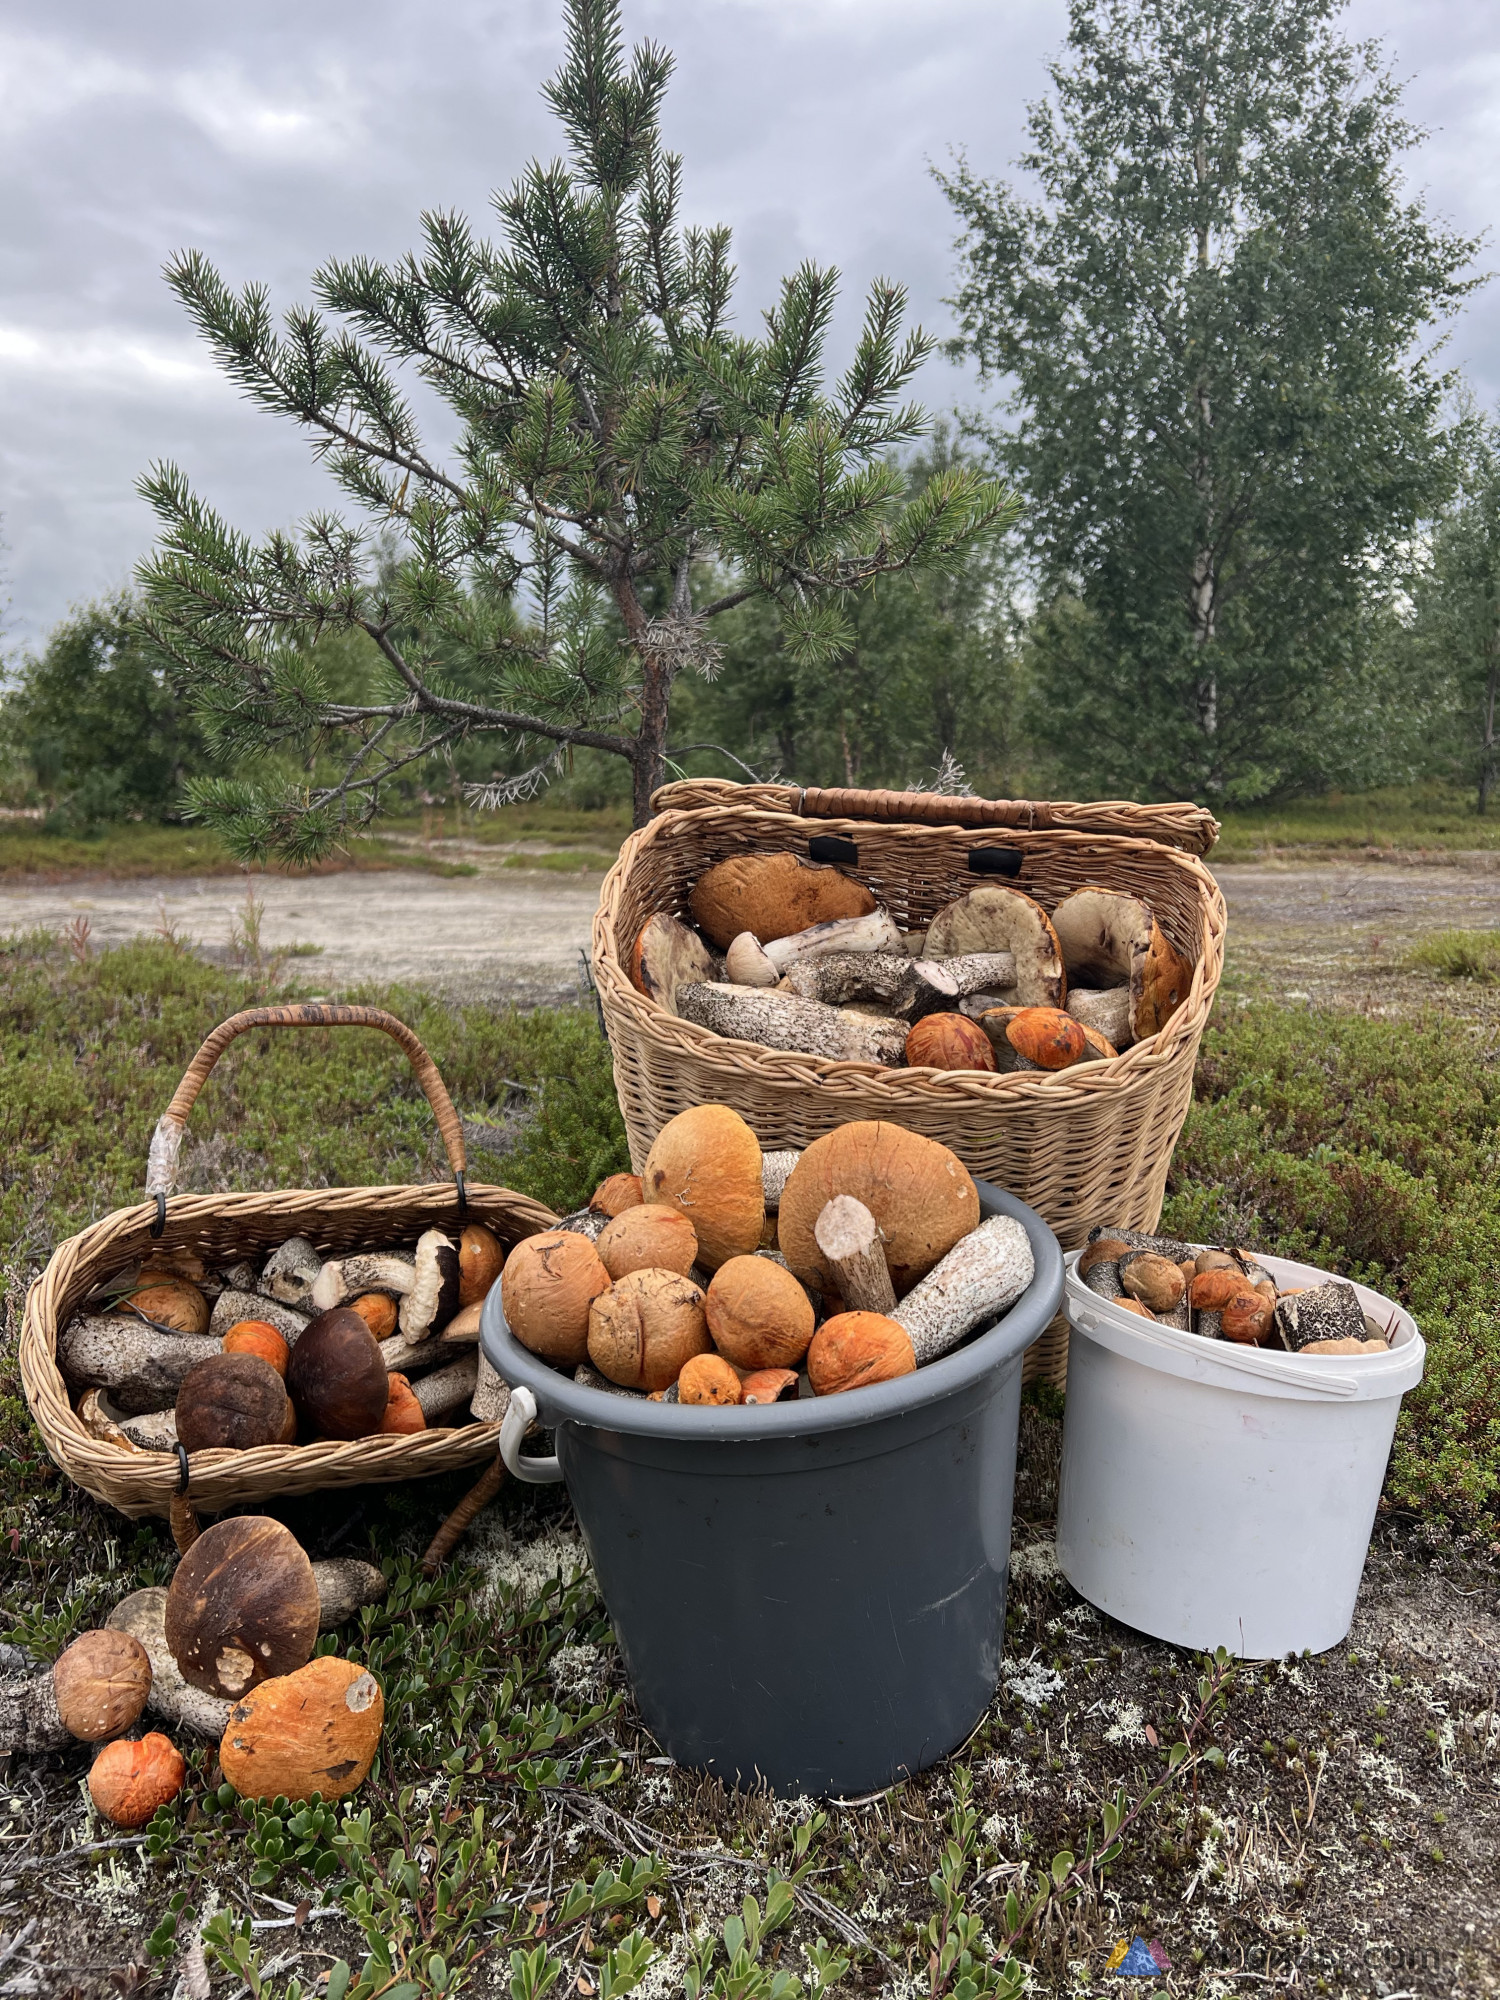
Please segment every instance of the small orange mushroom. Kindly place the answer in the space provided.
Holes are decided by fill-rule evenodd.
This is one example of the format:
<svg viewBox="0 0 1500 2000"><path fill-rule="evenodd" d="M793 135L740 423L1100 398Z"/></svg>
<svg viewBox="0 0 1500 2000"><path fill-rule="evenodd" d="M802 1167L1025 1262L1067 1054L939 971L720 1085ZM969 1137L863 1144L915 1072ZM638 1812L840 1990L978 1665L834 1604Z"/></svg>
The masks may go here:
<svg viewBox="0 0 1500 2000"><path fill-rule="evenodd" d="M1088 1049L1088 1041L1081 1024L1061 1009L1047 1007L1021 1008L1005 1027L1006 1038L1016 1053L1043 1070L1057 1071L1071 1066L1083 1058Z"/></svg>
<svg viewBox="0 0 1500 2000"><path fill-rule="evenodd" d="M404 1374L392 1372L389 1379L389 1396L384 1417L379 1427L379 1434L413 1434L425 1431L427 1424L422 1407Z"/></svg>
<svg viewBox="0 0 1500 2000"><path fill-rule="evenodd" d="M681 1405L722 1406L738 1405L743 1399L740 1376L730 1363L717 1354L705 1353L693 1357L685 1363L678 1377L678 1400Z"/></svg>
<svg viewBox="0 0 1500 2000"><path fill-rule="evenodd" d="M137 1740L117 1740L104 1745L87 1775L90 1794L96 1809L115 1825L135 1830L147 1824L159 1809L177 1797L185 1783L186 1767L184 1757L163 1733L152 1732Z"/></svg>
<svg viewBox="0 0 1500 2000"><path fill-rule="evenodd" d="M350 1301L350 1309L364 1319L371 1333L377 1341L389 1338L396 1332L398 1321L398 1301L383 1293L366 1293Z"/></svg>
<svg viewBox="0 0 1500 2000"><path fill-rule="evenodd" d="M905 1056L908 1066L948 1070L994 1071L996 1067L995 1053L987 1032L976 1022L957 1012L941 1012L924 1016L915 1023L906 1039Z"/></svg>
<svg viewBox="0 0 1500 2000"><path fill-rule="evenodd" d="M262 1320L243 1320L232 1325L223 1337L222 1351L226 1353L246 1353L263 1360L284 1378L290 1353L289 1345L282 1334L269 1322Z"/></svg>
<svg viewBox="0 0 1500 2000"><path fill-rule="evenodd" d="M814 1337L807 1354L807 1369L815 1394L828 1395L893 1379L915 1371L916 1363L911 1341L904 1327L883 1315L867 1312L847 1312L824 1322Z"/></svg>

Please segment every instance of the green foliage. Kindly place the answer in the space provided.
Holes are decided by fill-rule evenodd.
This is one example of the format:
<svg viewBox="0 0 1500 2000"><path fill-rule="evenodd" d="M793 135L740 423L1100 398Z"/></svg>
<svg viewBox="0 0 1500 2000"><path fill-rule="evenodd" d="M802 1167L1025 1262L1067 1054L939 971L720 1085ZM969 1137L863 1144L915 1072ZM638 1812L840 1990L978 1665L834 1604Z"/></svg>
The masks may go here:
<svg viewBox="0 0 1500 2000"><path fill-rule="evenodd" d="M1500 424L1473 420L1467 437L1462 482L1454 501L1431 534L1428 559L1414 590L1413 641L1440 699L1430 705L1441 710L1443 693L1447 693L1459 766L1473 772L1478 812L1484 815L1500 774L1500 740L1497 736L1497 714L1500 710Z"/></svg>
<svg viewBox="0 0 1500 2000"><path fill-rule="evenodd" d="M1218 1014L1203 1042L1193 1108L1174 1160L1165 1225L1198 1240L1242 1243L1318 1264L1377 1287L1408 1306L1428 1343L1425 1379L1404 1399L1387 1491L1397 1504L1470 1520L1500 1503L1500 1314L1493 1274L1500 1265L1500 1071L1480 1038L1441 1016L1400 1021L1262 1005Z"/></svg>
<svg viewBox="0 0 1500 2000"><path fill-rule="evenodd" d="M1352 793L1334 791L1319 797L1272 805L1221 808L1223 832L1214 850L1214 862L1252 859L1270 850L1309 848L1336 854L1366 851L1376 854L1412 849L1492 849L1500 845L1500 832L1492 821L1477 819L1472 800L1450 785L1432 782Z"/></svg>
<svg viewBox="0 0 1500 2000"><path fill-rule="evenodd" d="M1453 930L1435 934L1422 940L1408 953L1408 964L1432 969L1444 978L1471 980L1481 984L1493 984L1500 978L1500 930L1486 931Z"/></svg>
<svg viewBox="0 0 1500 2000"><path fill-rule="evenodd" d="M94 834L106 824L132 818L159 821L178 816L185 779L209 769L208 749L187 702L143 639L131 600L122 596L78 609L52 631L41 654L24 656L0 699L0 756L8 761L22 798L38 800L48 810L47 827L66 834Z"/></svg>
<svg viewBox="0 0 1500 2000"><path fill-rule="evenodd" d="M663 147L659 119L673 60L654 43L624 55L618 0L565 0L565 62L543 94L569 135L569 159L531 167L496 200L503 240L488 244L457 214L427 213L422 250L389 267L361 257L327 263L313 281L320 309L295 307L277 330L262 286L235 293L198 251L174 258L167 277L227 374L266 410L299 423L371 527L324 515L256 545L198 500L177 468L159 465L142 486L160 521L161 545L143 571L154 640L194 692L212 739L230 757L341 739L344 768L330 782L203 781L193 803L243 857L311 858L372 813L399 773L486 736L500 743L504 776L479 792L495 802L542 786L574 745L629 759L637 824L662 773L671 683L688 665L713 670L709 621L753 596L774 601L793 656L811 666L848 650L848 601L884 575L948 574L1008 514L1005 494L969 467L943 469L904 502L892 451L923 435L927 419L902 396L932 344L920 331L902 336L903 289L877 280L849 369L828 386L826 348L838 274L806 263L786 281L759 337L731 332L729 231L681 225L682 161ZM331 630L360 635L381 657L374 687L352 700L331 687L306 641ZM460 436L447 464L429 454L397 378L409 366L456 417ZM715 597L698 583L720 571L734 579ZM399 550L371 540L396 527Z"/></svg>
<svg viewBox="0 0 1500 2000"><path fill-rule="evenodd" d="M1451 457L1440 414L1445 381L1430 368L1423 343L1477 281L1461 275L1476 246L1434 224L1406 191L1403 158L1420 136L1399 115L1400 91L1370 46L1343 42L1330 25L1338 0L1071 0L1067 54L1051 66L1052 97L1032 105L1024 169L1036 182L1036 199L976 177L964 163L942 182L964 228L957 308L965 346L992 380L1013 382L993 447L1030 505L1025 530L1040 589L1032 652L1039 693L1031 723L1069 775L1096 793L1249 799L1330 779L1365 783L1382 753L1389 687L1380 649L1387 589L1419 520L1443 495Z"/></svg>

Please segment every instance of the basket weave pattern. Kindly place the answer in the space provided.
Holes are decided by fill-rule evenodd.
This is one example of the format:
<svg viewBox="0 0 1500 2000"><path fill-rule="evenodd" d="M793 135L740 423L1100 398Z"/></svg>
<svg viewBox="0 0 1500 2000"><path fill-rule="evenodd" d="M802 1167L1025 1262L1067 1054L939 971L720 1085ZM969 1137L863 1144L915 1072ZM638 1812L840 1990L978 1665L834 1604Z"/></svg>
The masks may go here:
<svg viewBox="0 0 1500 2000"><path fill-rule="evenodd" d="M171 1197L164 1181L193 1102L217 1057L236 1034L263 1027L373 1026L393 1036L406 1051L432 1107L461 1187L464 1167L462 1127L435 1067L410 1028L378 1010L313 1003L297 1007L251 1010L216 1029L199 1052L158 1126L150 1181L163 1200L114 1212L58 1246L27 1298L19 1345L20 1372L28 1405L52 1458L77 1485L129 1517L166 1516L180 1482L179 1459L163 1452L128 1451L87 1431L78 1419L56 1361L57 1336L74 1312L121 1270L154 1254L185 1249L215 1267L266 1255L294 1234L308 1237L323 1256L408 1244L430 1227L456 1232L469 1220L487 1225L506 1246L554 1225L557 1219L544 1205L505 1188L468 1187L462 1209L459 1188L445 1183ZM191 1453L189 1493L194 1506L208 1513L312 1490L431 1476L494 1459L501 1425L474 1422L449 1430Z"/></svg>
<svg viewBox="0 0 1500 2000"><path fill-rule="evenodd" d="M832 1061L718 1036L671 1014L635 989L627 968L639 928L657 911L686 917L689 892L703 870L734 853L789 851L805 854L810 832L843 836L858 847L857 875L904 930L924 928L944 905L990 878L969 870L975 826L803 817L758 803L773 787L744 788L757 800L668 809L628 839L604 884L593 930L593 960L633 1162L639 1171L654 1136L671 1117L697 1103L717 1100L738 1109L766 1148L803 1147L839 1123L884 1118L943 1142L975 1173L1035 1206L1069 1249L1101 1218L1150 1229L1159 1217L1171 1155L1189 1106L1196 1053L1222 970L1226 914L1221 894L1201 860L1148 837L1003 823L1006 843L1024 855L1015 885L1050 910L1074 888L1095 883L1141 896L1194 971L1187 997L1165 1029L1109 1062L1084 1064L1059 1074L947 1072ZM1028 1367L1062 1383L1066 1331L1044 1336ZM696 798L699 787L674 786L664 796ZM714 786L706 796L724 801L736 788ZM1155 809L1131 807L1143 828Z"/></svg>

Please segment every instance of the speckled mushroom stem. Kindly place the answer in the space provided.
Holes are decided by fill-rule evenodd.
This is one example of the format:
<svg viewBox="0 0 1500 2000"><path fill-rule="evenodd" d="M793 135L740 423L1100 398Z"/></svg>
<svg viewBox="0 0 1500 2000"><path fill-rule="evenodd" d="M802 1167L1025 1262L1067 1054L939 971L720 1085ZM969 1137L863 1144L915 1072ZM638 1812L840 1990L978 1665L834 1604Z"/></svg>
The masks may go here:
<svg viewBox="0 0 1500 2000"><path fill-rule="evenodd" d="M999 1216L989 1218L959 1242L889 1315L906 1329L919 1367L949 1351L977 1326L999 1315L1020 1296L1034 1277L1034 1256L1023 1226L1011 1217Z"/></svg>
<svg viewBox="0 0 1500 2000"><path fill-rule="evenodd" d="M105 1388L116 1410L128 1417L170 1406L185 1375L200 1361L221 1351L221 1340L210 1335L178 1333L123 1315L77 1314L63 1328L57 1342L57 1364L70 1389Z"/></svg>
<svg viewBox="0 0 1500 2000"><path fill-rule="evenodd" d="M834 1274L836 1288L847 1309L893 1316L897 1303L882 1245L881 1233L870 1210L853 1196L837 1194L822 1208L814 1227L814 1237L822 1257Z"/></svg>
<svg viewBox="0 0 1500 2000"><path fill-rule="evenodd" d="M906 1031L904 1023L885 1021L774 991L697 983L678 989L679 1016L720 1036L758 1043L765 1047L817 1055L832 1060L861 1061L892 1068L903 1063Z"/></svg>
<svg viewBox="0 0 1500 2000"><path fill-rule="evenodd" d="M140 1642L152 1663L152 1686L146 1702L149 1710L167 1722L215 1741L221 1738L228 1721L231 1702L191 1686L182 1675L165 1639L166 1588L154 1587L131 1593L111 1612L106 1622L107 1628L128 1632Z"/></svg>
<svg viewBox="0 0 1500 2000"><path fill-rule="evenodd" d="M0 1683L0 1754L34 1755L60 1748L76 1740L62 1720L58 1707L52 1669L48 1668L23 1680Z"/></svg>
<svg viewBox="0 0 1500 2000"><path fill-rule="evenodd" d="M778 1212L781 1197L787 1182L801 1155L797 1149L777 1149L762 1154L762 1180L764 1204L768 1213Z"/></svg>
<svg viewBox="0 0 1500 2000"><path fill-rule="evenodd" d="M260 1320L272 1326L292 1347L310 1322L309 1314L275 1302L261 1294L226 1288L217 1301L210 1322L210 1334L221 1337L232 1325L245 1320Z"/></svg>
<svg viewBox="0 0 1500 2000"><path fill-rule="evenodd" d="M478 1350L473 1350L447 1366L421 1378L411 1384L412 1391L429 1424L470 1402L476 1392L478 1373Z"/></svg>

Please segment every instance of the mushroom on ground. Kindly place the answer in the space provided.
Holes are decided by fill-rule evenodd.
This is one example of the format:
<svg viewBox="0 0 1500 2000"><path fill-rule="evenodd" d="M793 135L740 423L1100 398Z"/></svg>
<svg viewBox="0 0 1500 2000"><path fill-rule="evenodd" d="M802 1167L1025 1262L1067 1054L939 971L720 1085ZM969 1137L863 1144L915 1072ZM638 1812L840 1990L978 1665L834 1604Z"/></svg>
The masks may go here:
<svg viewBox="0 0 1500 2000"><path fill-rule="evenodd" d="M316 1792L326 1798L342 1797L357 1788L368 1775L381 1739L384 1713L382 1689L372 1673L351 1661L327 1654L291 1672L264 1680L232 1707L220 1742L219 1763L227 1780L243 1798L306 1801Z"/></svg>
<svg viewBox="0 0 1500 2000"><path fill-rule="evenodd" d="M1142 899L1117 891L1088 885L1071 893L1054 910L1051 919L1062 949L1068 980L1089 989L1127 988L1129 999L1128 1025L1123 1033L1111 1033L1100 1020L1093 1023L1119 1049L1159 1031L1186 997L1193 967L1177 952Z"/></svg>
<svg viewBox="0 0 1500 2000"><path fill-rule="evenodd" d="M697 1236L699 1262L710 1273L729 1258L754 1251L759 1245L765 1211L762 1153L754 1133L736 1111L722 1104L703 1104L680 1113L665 1124L652 1143L643 1171L643 1187L648 1203L675 1206L687 1216Z"/></svg>
<svg viewBox="0 0 1500 2000"><path fill-rule="evenodd" d="M749 930L763 945L826 922L867 915L875 910L875 899L867 888L831 867L813 864L791 853L737 854L707 869L696 881L688 902L693 919L713 944L723 950L741 933Z"/></svg>
<svg viewBox="0 0 1500 2000"><path fill-rule="evenodd" d="M118 1741L107 1744L89 1769L88 1786L91 1798L100 1815L122 1828L137 1829L146 1825L160 1808L178 1797L186 1778L186 1760L165 1735L153 1731L138 1740Z"/></svg>
<svg viewBox="0 0 1500 2000"><path fill-rule="evenodd" d="M309 1324L294 1348L288 1366L286 1387L300 1419L312 1430L332 1439L350 1440L378 1432L388 1400L388 1372L379 1347L363 1318L345 1306L322 1313Z"/></svg>
<svg viewBox="0 0 1500 2000"><path fill-rule="evenodd" d="M747 986L694 985L679 989L679 1016L722 1037L757 1043L765 1047L809 1054L833 1061L854 1061L894 1068L902 1063L906 1031L904 1022L882 1020L775 991L760 991Z"/></svg>
<svg viewBox="0 0 1500 2000"><path fill-rule="evenodd" d="M656 1270L633 1271L594 1300L590 1309L588 1355L594 1366L621 1386L650 1390L663 1389L676 1381L685 1361L712 1348L704 1313L704 1293L691 1280L675 1272Z"/></svg>
<svg viewBox="0 0 1500 2000"><path fill-rule="evenodd" d="M587 1354L589 1311L594 1298L609 1288L611 1280L592 1243L572 1231L555 1229L523 1239L509 1255L501 1280L502 1305L508 1326L522 1346L550 1361L576 1366Z"/></svg>
<svg viewBox="0 0 1500 2000"><path fill-rule="evenodd" d="M205 1530L183 1556L169 1586L164 1615L165 1640L185 1679L205 1692L236 1700L261 1679L291 1671L310 1659L320 1625L321 1605L311 1561L290 1531L269 1517L241 1516L218 1521Z"/></svg>
<svg viewBox="0 0 1500 2000"><path fill-rule="evenodd" d="M826 1320L816 1333L807 1355L808 1372L814 1393L822 1397L897 1378L915 1371L916 1362L909 1334L894 1319L870 1312L847 1312Z"/></svg>
<svg viewBox="0 0 1500 2000"><path fill-rule="evenodd" d="M126 1634L105 1630L86 1631L60 1655L55 1663L23 1680L0 1681L0 1755L33 1755L63 1747L71 1741L97 1742L132 1726L144 1708L151 1684L151 1664L143 1648Z"/></svg>
<svg viewBox="0 0 1500 2000"><path fill-rule="evenodd" d="M1039 903L1018 890L987 883L949 905L936 916L928 930L924 950L927 958L946 959L978 953L1008 952L1013 955L1015 997L1020 1006L1061 1006L1066 988L1062 957L1055 930Z"/></svg>
<svg viewBox="0 0 1500 2000"><path fill-rule="evenodd" d="M832 1276L816 1242L815 1225L826 1204L837 1194L851 1194L869 1209L883 1237L885 1257L898 1298L927 1273L979 1222L979 1200L971 1174L946 1146L887 1121L864 1120L847 1123L819 1137L804 1151L783 1192L778 1223L779 1245L793 1274L822 1291L832 1288Z"/></svg>
<svg viewBox="0 0 1500 2000"><path fill-rule="evenodd" d="M975 1328L1005 1311L1030 1285L1035 1273L1034 1255L1024 1227L1012 1217L992 1216L966 1235L897 1306L891 1317L907 1331L918 1365L942 1356Z"/></svg>
<svg viewBox="0 0 1500 2000"><path fill-rule="evenodd" d="M671 1013L676 1012L675 997L679 985L714 981L718 969L712 954L697 933L676 918L659 912L648 919L638 935L631 957L631 978L637 989Z"/></svg>

